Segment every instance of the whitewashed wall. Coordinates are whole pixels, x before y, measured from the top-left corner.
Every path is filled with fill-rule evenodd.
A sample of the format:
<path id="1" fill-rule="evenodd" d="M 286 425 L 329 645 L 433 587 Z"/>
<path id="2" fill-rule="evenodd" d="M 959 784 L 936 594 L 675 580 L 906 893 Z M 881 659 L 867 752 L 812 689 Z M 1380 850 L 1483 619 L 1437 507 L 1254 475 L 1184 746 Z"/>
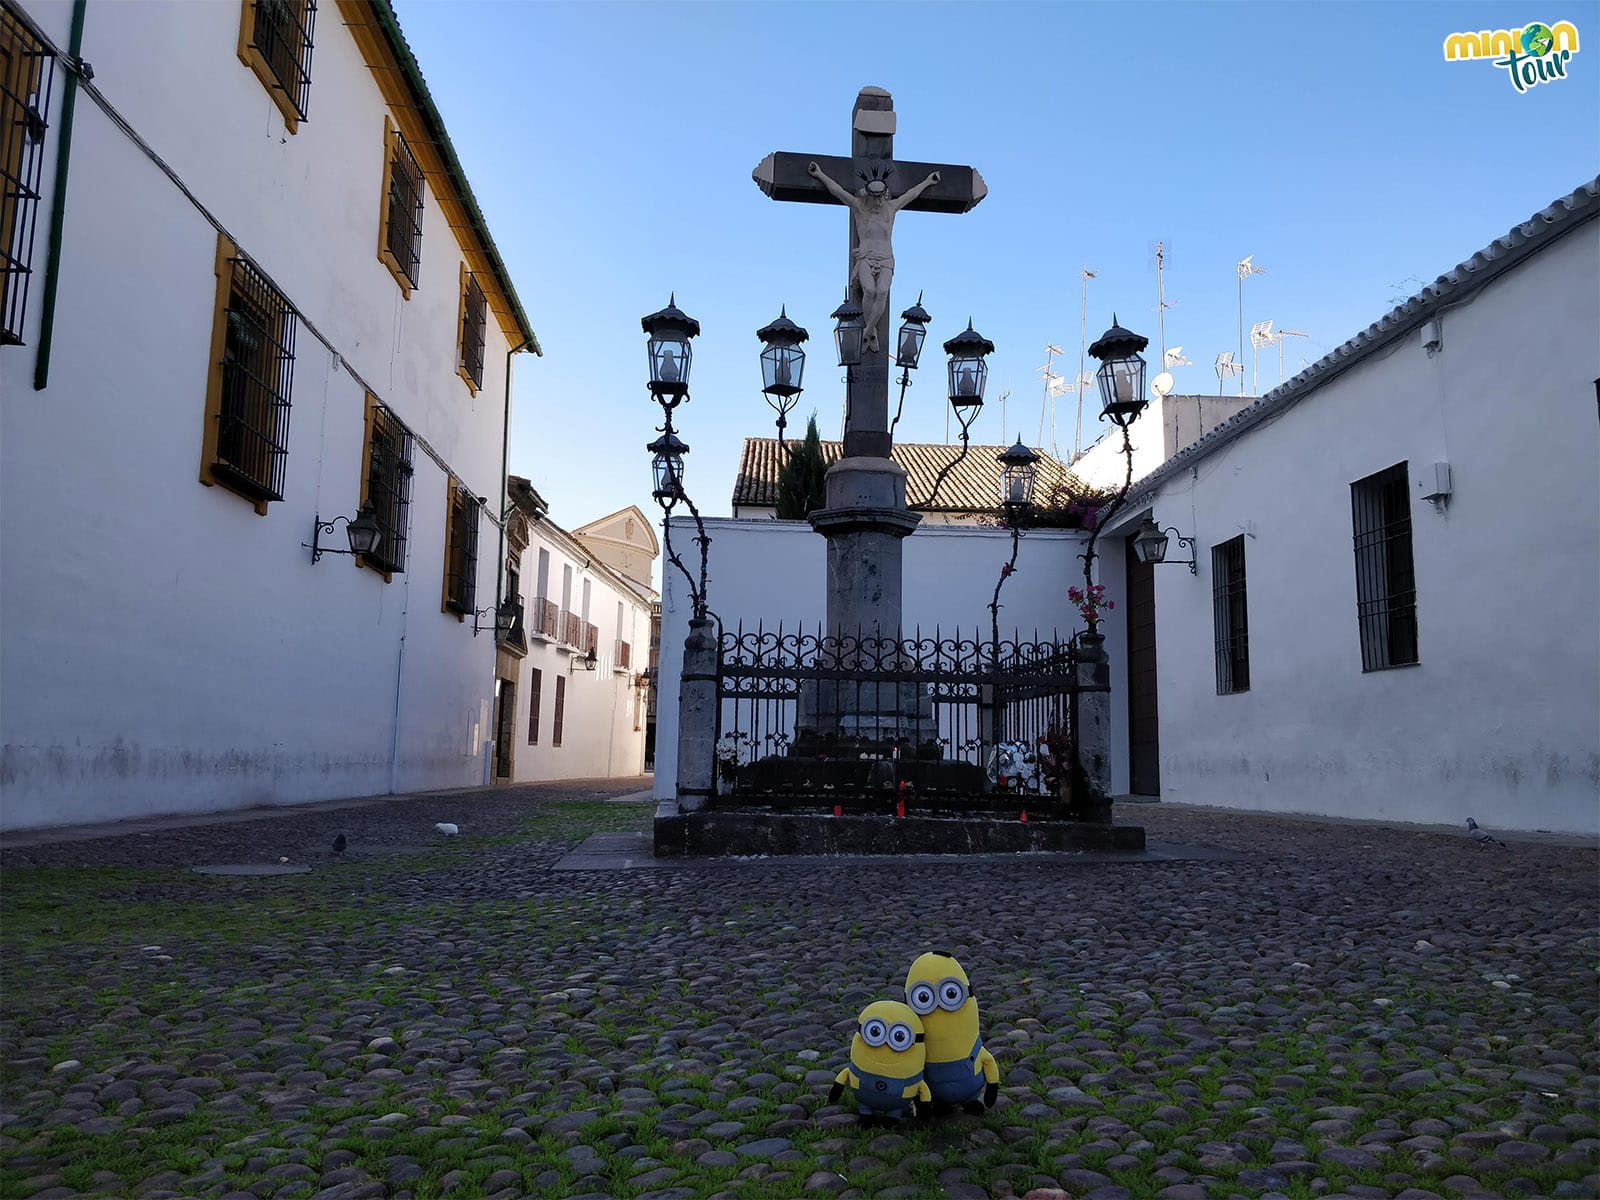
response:
<path id="1" fill-rule="evenodd" d="M 498 496 L 506 341 L 491 321 L 484 388 L 474 400 L 454 372 L 459 250 L 430 189 L 426 204 L 420 287 L 407 302 L 376 257 L 385 106 L 342 23 L 319 22 L 308 120 L 290 137 L 265 89 L 237 57 L 237 4 L 91 4 L 83 44 L 98 86 L 335 347 L 342 363 L 303 326 L 298 330 L 285 496 L 263 518 L 235 494 L 197 482 L 214 303 L 216 231 L 90 99 L 77 103 L 50 387 L 32 390 L 42 287 L 31 292 L 25 346 L 0 348 L 0 749 L 1 828 L 17 828 L 482 783 L 495 647 L 440 609 L 447 472 L 416 449 L 407 569 L 389 584 L 345 555 L 309 563 L 313 516 L 353 515 L 360 488 L 365 395 L 351 368 L 479 495 Z M 495 528 L 481 524 L 478 595 L 493 598 Z M 64 45 L 70 4 L 25 4 Z M 45 193 L 54 177 L 59 111 L 47 136 Z M 42 269 L 49 222 L 41 212 L 34 262 Z"/>
<path id="2" fill-rule="evenodd" d="M 826 542 L 803 521 L 710 519 L 709 605 L 728 629 L 757 624 L 816 627 L 825 620 Z M 919 628 L 926 637 L 937 627 L 947 636 L 959 629 L 989 638 L 989 606 L 1000 569 L 1010 556 L 1010 533 L 1002 529 L 937 526 L 918 529 L 904 544 L 903 605 L 908 633 Z M 1081 583 L 1083 536 L 1074 531 L 1039 530 L 1023 536 L 1015 572 L 1001 591 L 1000 629 L 1004 638 L 1015 630 L 1047 637 L 1057 629 L 1065 639 L 1079 624 L 1064 595 L 1068 586 Z M 660 696 L 655 767 L 655 797 L 660 800 L 675 795 L 678 686 L 691 603 L 681 574 L 668 563 L 664 569 Z M 1113 705 L 1113 789 L 1126 791 L 1127 768 L 1124 633 L 1119 621 L 1102 625 L 1112 663 Z M 1123 603 L 1122 542 L 1106 545 L 1114 569 L 1100 577 L 1120 610 Z M 692 523 L 680 517 L 672 522 L 672 541 L 691 570 L 697 570 Z"/>
<path id="3" fill-rule="evenodd" d="M 1158 521 L 1199 537 L 1199 578 L 1171 566 L 1156 569 L 1162 795 L 1165 800 L 1459 825 L 1469 814 L 1490 827 L 1600 832 L 1600 528 L 1595 380 L 1600 374 L 1600 228 L 1593 221 L 1443 315 L 1443 351 L 1431 359 L 1412 335 L 1163 485 L 1152 507 Z M 1420 665 L 1363 674 L 1356 614 L 1350 483 L 1402 461 L 1410 463 Z M 1244 529 L 1251 690 L 1225 697 L 1215 694 L 1210 549 Z M 1424 500 L 1436 460 L 1452 463 L 1454 495 L 1442 513 Z"/>
<path id="4" fill-rule="evenodd" d="M 648 666 L 650 619 L 649 603 L 604 570 L 569 537 L 554 535 L 548 521 L 530 525 L 530 542 L 522 557 L 520 580 L 525 611 L 531 614 L 538 591 L 539 549 L 550 552 L 550 599 L 559 606 L 563 566 L 573 569 L 573 612 L 580 612 L 583 580 L 591 582 L 590 622 L 599 628 L 596 670 L 573 669 L 573 651 L 529 630 L 529 652 L 520 665 L 516 698 L 518 718 L 514 734 L 513 779 L 518 782 L 558 779 L 640 776 L 644 771 L 645 725 L 642 694 L 634 687 L 634 678 Z M 537 745 L 529 743 L 531 671 L 540 670 L 542 681 Z M 566 678 L 562 746 L 552 745 L 556 677 Z M 615 642 L 619 638 L 630 643 L 630 667 L 618 667 Z M 617 617 L 618 601 L 624 606 L 620 628 Z"/>

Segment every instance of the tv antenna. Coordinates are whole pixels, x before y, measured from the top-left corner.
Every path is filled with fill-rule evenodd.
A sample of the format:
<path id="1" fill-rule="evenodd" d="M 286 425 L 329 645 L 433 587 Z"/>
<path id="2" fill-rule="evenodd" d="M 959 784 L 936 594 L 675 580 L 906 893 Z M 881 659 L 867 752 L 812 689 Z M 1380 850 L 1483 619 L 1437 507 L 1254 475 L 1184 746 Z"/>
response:
<path id="1" fill-rule="evenodd" d="M 1176 346 L 1164 352 L 1163 357 L 1163 368 L 1169 371 L 1176 367 L 1192 365 L 1192 360 L 1182 353 L 1182 346 Z"/>
<path id="2" fill-rule="evenodd" d="M 1164 332 L 1164 316 L 1166 309 L 1175 306 L 1164 300 L 1164 266 L 1172 248 L 1161 239 L 1153 243 L 1152 252 L 1155 264 L 1158 284 L 1158 335 L 1160 348 L 1164 359 L 1166 351 Z"/>
<path id="3" fill-rule="evenodd" d="M 1240 378 L 1240 394 L 1245 395 L 1242 364 L 1244 342 L 1243 305 L 1243 282 L 1253 274 L 1266 274 L 1266 269 L 1253 264 L 1253 254 L 1247 256 L 1236 265 L 1238 280 L 1238 326 L 1239 330 L 1238 363 Z"/>
<path id="4" fill-rule="evenodd" d="M 1272 321 L 1266 320 L 1253 324 L 1250 331 L 1250 340 L 1252 348 L 1252 375 L 1251 390 L 1253 395 L 1259 395 L 1258 376 L 1259 354 L 1260 349 L 1272 345 L 1274 341 L 1271 331 Z"/>
<path id="5" fill-rule="evenodd" d="M 1059 457 L 1056 447 L 1055 412 L 1055 398 L 1065 393 L 1068 387 L 1065 378 L 1053 370 L 1053 359 L 1065 352 L 1054 343 L 1046 343 L 1046 363 L 1034 372 L 1041 376 L 1043 389 L 1037 445 L 1043 445 L 1045 414 L 1049 411 L 1050 443 L 1052 453 Z"/>
<path id="6" fill-rule="evenodd" d="M 1227 351 L 1219 354 L 1214 364 L 1214 368 L 1217 374 L 1219 382 L 1219 396 L 1223 394 L 1224 381 L 1229 376 L 1236 373 L 1242 375 L 1243 369 L 1242 363 L 1235 362 L 1233 351 Z"/>
<path id="7" fill-rule="evenodd" d="M 1283 329 L 1273 335 L 1273 340 L 1278 344 L 1279 364 L 1279 386 L 1284 382 L 1284 339 L 1291 337 L 1310 337 L 1306 332 L 1293 329 Z M 1301 362 L 1302 367 L 1306 364 L 1303 358 Z"/>
<path id="8" fill-rule="evenodd" d="M 1083 380 L 1085 376 L 1086 323 L 1087 301 L 1087 281 L 1098 276 L 1084 264 L 1081 270 L 1080 350 L 1080 369 L 1078 375 L 1078 394 L 1074 441 L 1073 461 L 1081 454 L 1081 439 L 1083 400 Z"/>

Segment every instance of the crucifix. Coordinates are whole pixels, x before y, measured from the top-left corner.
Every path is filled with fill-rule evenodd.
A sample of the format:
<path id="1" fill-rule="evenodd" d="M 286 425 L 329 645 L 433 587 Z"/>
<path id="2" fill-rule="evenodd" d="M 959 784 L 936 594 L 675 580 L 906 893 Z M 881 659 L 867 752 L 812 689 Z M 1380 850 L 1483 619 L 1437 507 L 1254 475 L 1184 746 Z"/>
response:
<path id="1" fill-rule="evenodd" d="M 826 473 L 826 506 L 810 515 L 812 527 L 827 539 L 827 627 L 832 636 L 900 638 L 902 631 L 902 543 L 921 519 L 906 506 L 906 472 L 893 462 L 888 407 L 890 366 L 894 357 L 889 325 L 889 293 L 894 267 L 891 240 L 894 218 L 901 210 L 965 213 L 982 201 L 987 190 L 977 170 L 967 166 L 896 161 L 892 155 L 896 118 L 890 94 L 869 86 L 859 92 L 852 114 L 851 157 L 769 153 L 752 174 L 757 185 L 773 200 L 842 205 L 850 210 L 849 292 L 867 315 L 863 361 L 847 375 L 847 410 L 842 457 Z M 930 728 L 926 697 L 898 684 L 810 691 L 801 701 L 796 734 L 846 734 L 871 738 L 915 734 L 918 743 Z"/>
<path id="2" fill-rule="evenodd" d="M 861 367 L 853 369 L 844 437 L 844 456 L 888 457 L 891 448 L 887 408 L 892 344 L 889 339 L 889 290 L 894 269 L 891 236 L 895 215 L 903 210 L 967 213 L 985 197 L 987 188 L 977 170 L 968 166 L 897 161 L 892 157 L 896 118 L 889 92 L 869 86 L 859 93 L 852 115 L 852 150 L 850 158 L 781 152 L 769 154 L 752 174 L 760 189 L 773 200 L 844 205 L 851 211 L 849 289 L 865 313 L 866 345 Z"/>

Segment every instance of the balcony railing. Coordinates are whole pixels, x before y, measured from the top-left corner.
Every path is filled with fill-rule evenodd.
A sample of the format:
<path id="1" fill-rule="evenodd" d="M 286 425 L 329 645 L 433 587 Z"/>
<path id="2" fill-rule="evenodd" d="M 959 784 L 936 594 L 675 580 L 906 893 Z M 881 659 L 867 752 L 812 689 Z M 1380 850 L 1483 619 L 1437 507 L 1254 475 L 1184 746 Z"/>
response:
<path id="1" fill-rule="evenodd" d="M 583 637 L 580 645 L 586 654 L 598 654 L 598 627 L 591 623 L 583 622 Z"/>
<path id="2" fill-rule="evenodd" d="M 583 634 L 583 623 L 576 613 L 564 612 L 561 617 L 561 629 L 560 640 L 564 644 L 575 648 L 581 646 Z"/>
<path id="3" fill-rule="evenodd" d="M 614 667 L 618 670 L 629 670 L 631 666 L 631 645 L 626 641 L 617 639 L 614 646 Z"/>
<path id="4" fill-rule="evenodd" d="M 532 601 L 532 611 L 529 623 L 529 631 L 534 636 L 553 640 L 558 638 L 560 611 L 557 605 L 541 596 Z"/>

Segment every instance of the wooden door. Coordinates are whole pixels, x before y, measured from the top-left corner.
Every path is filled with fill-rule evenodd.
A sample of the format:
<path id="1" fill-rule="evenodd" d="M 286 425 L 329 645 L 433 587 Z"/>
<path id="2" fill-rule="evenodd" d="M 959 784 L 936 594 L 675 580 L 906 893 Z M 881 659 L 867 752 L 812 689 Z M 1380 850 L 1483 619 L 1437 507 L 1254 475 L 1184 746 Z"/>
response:
<path id="1" fill-rule="evenodd" d="M 1154 575 L 1153 565 L 1139 563 L 1129 539 L 1126 550 L 1126 606 L 1125 613 L 1128 653 L 1128 677 L 1130 793 L 1138 795 L 1158 795 L 1160 791 L 1159 764 L 1159 728 L 1157 694 L 1157 662 Z"/>

